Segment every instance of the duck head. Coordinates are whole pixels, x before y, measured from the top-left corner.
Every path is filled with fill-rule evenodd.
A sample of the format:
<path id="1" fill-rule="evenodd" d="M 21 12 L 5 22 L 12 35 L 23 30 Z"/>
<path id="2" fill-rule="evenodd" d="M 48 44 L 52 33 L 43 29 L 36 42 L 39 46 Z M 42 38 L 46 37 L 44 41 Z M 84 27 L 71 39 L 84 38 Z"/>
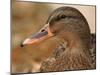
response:
<path id="1" fill-rule="evenodd" d="M 40 30 L 40 31 L 28 38 L 23 42 L 21 46 L 32 44 L 37 43 L 39 42 L 47 39 L 54 36 L 58 36 L 58 37 L 63 39 L 67 42 L 69 47 L 73 47 L 77 46 L 76 47 L 80 44 L 85 44 L 87 46 L 89 41 L 90 35 L 90 31 L 89 26 L 85 18 L 80 12 L 80 11 L 74 8 L 65 6 L 63 7 L 58 8 L 52 12 L 43 28 L 41 29 Z"/>

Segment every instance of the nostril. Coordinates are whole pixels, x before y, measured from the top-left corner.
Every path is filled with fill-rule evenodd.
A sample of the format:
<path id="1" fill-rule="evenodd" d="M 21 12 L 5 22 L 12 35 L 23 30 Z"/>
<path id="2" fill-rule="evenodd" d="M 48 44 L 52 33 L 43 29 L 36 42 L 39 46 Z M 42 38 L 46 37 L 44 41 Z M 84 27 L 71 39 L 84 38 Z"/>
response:
<path id="1" fill-rule="evenodd" d="M 44 29 L 40 31 L 42 32 L 46 31 L 44 30 Z"/>

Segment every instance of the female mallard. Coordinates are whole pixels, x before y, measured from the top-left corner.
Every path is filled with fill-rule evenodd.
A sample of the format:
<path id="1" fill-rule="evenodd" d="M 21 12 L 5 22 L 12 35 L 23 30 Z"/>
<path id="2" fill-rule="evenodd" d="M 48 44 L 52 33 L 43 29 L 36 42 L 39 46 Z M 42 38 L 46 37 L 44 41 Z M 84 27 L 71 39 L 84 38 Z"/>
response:
<path id="1" fill-rule="evenodd" d="M 59 52 L 62 49 L 55 49 L 55 51 L 59 51 L 57 52 L 53 52 L 54 55 L 57 55 L 58 52 L 60 54 L 58 54 L 59 56 L 52 58 L 54 57 L 50 57 L 48 60 L 44 61 L 41 67 L 41 72 L 56 71 L 74 70 L 76 70 L 91 69 L 95 68 L 95 65 L 92 64 L 92 60 L 89 48 L 90 48 L 90 40 L 91 36 L 89 26 L 85 18 L 77 9 L 71 7 L 63 6 L 65 7 L 61 7 L 57 9 L 52 13 L 51 14 L 47 21 L 45 26 L 36 34 L 35 35 L 28 38 L 23 42 L 21 46 L 28 45 L 28 44 L 37 43 L 45 39 L 47 39 L 54 36 L 60 37 L 59 38 L 64 40 L 65 43 L 67 43 L 65 48 L 62 52 Z"/>

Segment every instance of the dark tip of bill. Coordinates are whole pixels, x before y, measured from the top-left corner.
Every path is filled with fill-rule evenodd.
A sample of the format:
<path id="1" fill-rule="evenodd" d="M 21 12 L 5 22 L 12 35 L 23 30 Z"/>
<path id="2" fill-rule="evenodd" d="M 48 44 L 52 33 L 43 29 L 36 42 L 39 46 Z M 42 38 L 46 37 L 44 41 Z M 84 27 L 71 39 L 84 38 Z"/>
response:
<path id="1" fill-rule="evenodd" d="M 24 47 L 24 46 L 21 42 L 20 47 Z"/>

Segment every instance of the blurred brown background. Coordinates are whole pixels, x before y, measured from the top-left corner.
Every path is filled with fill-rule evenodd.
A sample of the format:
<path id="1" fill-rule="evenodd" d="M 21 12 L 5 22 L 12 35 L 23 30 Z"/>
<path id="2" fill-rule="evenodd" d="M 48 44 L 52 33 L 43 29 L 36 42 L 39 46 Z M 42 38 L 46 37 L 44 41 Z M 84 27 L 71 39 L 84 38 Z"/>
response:
<path id="1" fill-rule="evenodd" d="M 43 26 L 44 26 L 45 23 L 48 17 L 53 10 L 61 6 L 69 6 L 74 7 L 80 10 L 86 18 L 88 22 L 92 33 L 95 33 L 95 6 L 88 6 L 72 5 L 56 4 L 44 3 L 28 2 L 24 2 L 20 1 L 12 0 L 12 5 L 11 10 L 12 10 L 11 14 L 12 20 L 11 30 L 12 36 L 12 71 L 15 72 L 27 72 L 31 70 L 31 71 L 36 72 L 37 72 L 39 67 L 40 67 L 41 61 L 47 58 L 55 47 L 59 44 L 59 39 L 55 38 L 56 37 L 52 38 L 48 39 L 49 40 L 44 41 L 41 43 L 34 45 L 27 46 L 23 48 L 20 47 L 21 42 L 29 36 L 35 33 Z"/>

